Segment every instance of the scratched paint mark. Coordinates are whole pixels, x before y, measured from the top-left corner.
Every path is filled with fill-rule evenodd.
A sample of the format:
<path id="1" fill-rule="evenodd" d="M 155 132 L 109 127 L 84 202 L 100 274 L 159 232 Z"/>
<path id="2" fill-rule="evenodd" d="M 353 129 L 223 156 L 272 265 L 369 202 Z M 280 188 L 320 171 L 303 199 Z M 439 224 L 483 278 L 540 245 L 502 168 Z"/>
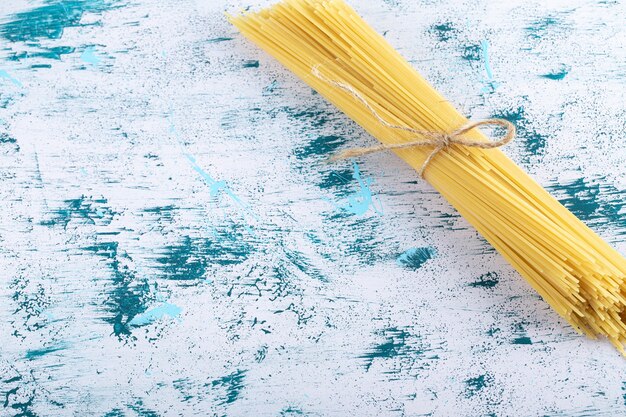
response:
<path id="1" fill-rule="evenodd" d="M 158 306 L 148 310 L 141 314 L 136 315 L 131 321 L 130 319 L 129 325 L 134 326 L 142 326 L 147 325 L 159 320 L 169 317 L 170 319 L 174 319 L 178 317 L 182 311 L 182 308 L 176 305 L 166 302 L 164 302 Z"/>
<path id="2" fill-rule="evenodd" d="M 523 322 L 514 323 L 513 332 L 516 337 L 512 339 L 511 344 L 518 345 L 532 345 L 533 343 L 530 337 L 527 335 L 524 324 Z"/>
<path id="3" fill-rule="evenodd" d="M 17 79 L 9 74 L 8 72 L 4 70 L 0 70 L 0 78 L 5 79 L 12 83 L 14 85 L 18 87 L 23 87 L 22 83 Z"/>
<path id="4" fill-rule="evenodd" d="M 373 180 L 370 178 L 363 178 L 358 165 L 355 160 L 353 162 L 353 179 L 357 182 L 358 190 L 356 193 L 347 196 L 347 203 L 343 204 L 338 204 L 337 208 L 352 215 L 361 216 L 365 215 L 371 207 L 379 215 L 383 215 L 383 210 L 379 199 L 374 197 L 371 187 Z"/>
<path id="5" fill-rule="evenodd" d="M 309 413 L 305 413 L 300 407 L 292 406 L 293 405 L 283 408 L 280 412 L 279 417 L 301 416 L 305 416 L 309 415 Z"/>
<path id="6" fill-rule="evenodd" d="M 47 47 L 46 49 L 37 51 L 11 51 L 6 59 L 9 61 L 14 61 L 19 62 L 26 59 L 41 58 L 46 59 L 57 60 L 61 60 L 62 56 L 75 52 L 75 48 L 67 46 L 57 46 L 55 47 Z"/>
<path id="7" fill-rule="evenodd" d="M 230 374 L 211 381 L 211 385 L 214 390 L 222 392 L 217 398 L 216 404 L 221 406 L 231 404 L 238 400 L 244 388 L 244 383 L 246 376 L 246 370 L 238 370 Z"/>
<path id="8" fill-rule="evenodd" d="M 558 81 L 562 80 L 568 75 L 571 68 L 569 66 L 565 65 L 561 65 L 558 69 L 546 74 L 542 74 L 541 77 L 549 79 Z"/>
<path id="9" fill-rule="evenodd" d="M 389 327 L 376 332 L 377 335 L 382 338 L 381 342 L 372 346 L 370 350 L 357 357 L 363 360 L 363 367 L 369 372 L 374 363 L 379 364 L 384 369 L 383 373 L 393 379 L 399 377 L 399 374 L 416 376 L 423 370 L 428 368 L 436 361 L 440 359 L 438 351 L 442 350 L 442 345 L 439 343 L 431 345 L 426 343 L 420 335 L 414 333 L 411 329 L 404 327 Z"/>
<path id="10" fill-rule="evenodd" d="M 548 140 L 548 136 L 541 133 L 534 129 L 532 123 L 527 116 L 525 108 L 521 105 L 516 107 L 497 111 L 492 114 L 492 118 L 500 118 L 505 119 L 515 124 L 517 129 L 517 135 L 519 140 L 523 141 L 523 146 L 525 150 L 525 155 L 523 159 L 524 163 L 530 163 L 533 159 L 538 157 L 539 159 L 544 155 Z"/>
<path id="11" fill-rule="evenodd" d="M 497 273 L 493 272 L 489 272 L 482 275 L 475 281 L 469 284 L 469 286 L 477 288 L 477 287 L 490 289 L 495 287 L 499 282 L 499 277 Z"/>
<path id="12" fill-rule="evenodd" d="M 405 268 L 410 269 L 417 270 L 429 260 L 434 258 L 436 255 L 436 249 L 432 247 L 420 247 L 418 248 L 412 248 L 399 255 L 397 259 L 397 263 Z"/>
<path id="13" fill-rule="evenodd" d="M 493 71 L 490 63 L 489 48 L 489 41 L 484 39 L 481 43 L 481 56 L 484 63 L 486 78 L 483 82 L 487 85 L 483 88 L 483 92 L 495 91 L 499 85 L 494 79 Z"/>
<path id="14" fill-rule="evenodd" d="M 107 200 L 103 198 L 95 198 L 84 195 L 76 199 L 64 200 L 62 206 L 57 209 L 52 210 L 49 214 L 49 218 L 41 222 L 41 224 L 50 227 L 61 226 L 66 230 L 70 224 L 88 224 L 100 226 L 106 226 L 110 224 L 115 214 L 107 205 Z"/>
<path id="15" fill-rule="evenodd" d="M 27 351 L 25 355 L 25 359 L 30 360 L 35 360 L 50 354 L 66 350 L 70 347 L 68 343 L 64 342 L 60 342 L 60 343 L 46 347 L 38 349 L 31 349 Z"/>
<path id="16" fill-rule="evenodd" d="M 206 42 L 211 43 L 219 43 L 233 40 L 235 38 L 229 37 L 220 37 L 216 38 L 210 39 Z"/>
<path id="17" fill-rule="evenodd" d="M 95 47 L 93 46 L 89 46 L 84 50 L 80 57 L 82 61 L 89 64 L 94 66 L 98 66 L 101 61 L 101 58 L 96 54 Z"/>
<path id="18" fill-rule="evenodd" d="M 549 17 L 542 18 L 535 21 L 525 28 L 530 39 L 539 40 L 543 38 L 549 32 L 551 28 L 560 24 L 561 24 L 561 19 L 551 16 L 547 16 Z"/>
<path id="19" fill-rule="evenodd" d="M 237 265 L 247 260 L 253 250 L 252 245 L 243 239 L 239 230 L 234 226 L 230 230 L 225 228 L 217 231 L 217 238 L 200 238 L 184 236 L 179 243 L 157 250 L 158 256 L 155 260 L 158 268 L 161 272 L 161 278 L 177 281 L 187 281 L 192 284 L 207 278 L 207 270 L 213 266 L 220 266 Z"/>

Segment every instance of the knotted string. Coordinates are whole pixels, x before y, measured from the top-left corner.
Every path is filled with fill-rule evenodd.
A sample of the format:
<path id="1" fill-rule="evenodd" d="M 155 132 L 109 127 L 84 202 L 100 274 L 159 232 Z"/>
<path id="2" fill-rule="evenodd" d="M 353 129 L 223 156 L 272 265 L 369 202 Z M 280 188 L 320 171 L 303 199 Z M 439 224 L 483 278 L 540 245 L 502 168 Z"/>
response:
<path id="1" fill-rule="evenodd" d="M 436 155 L 453 144 L 484 149 L 491 149 L 503 146 L 515 139 L 516 131 L 515 126 L 507 120 L 494 118 L 481 121 L 469 122 L 460 128 L 450 133 L 444 133 L 421 130 L 406 126 L 393 124 L 384 119 L 356 89 L 350 85 L 330 79 L 320 73 L 317 65 L 312 70 L 312 74 L 319 79 L 348 93 L 364 105 L 367 110 L 384 126 L 389 128 L 413 133 L 422 139 L 394 144 L 383 144 L 371 147 L 349 149 L 332 156 L 329 161 L 336 161 L 369 154 L 407 148 L 426 146 L 434 147 L 433 151 L 429 154 L 418 172 L 420 177 L 424 179 L 424 172 Z M 503 127 L 507 129 L 507 135 L 498 141 L 483 142 L 470 139 L 463 135 L 477 127 L 486 125 Z"/>

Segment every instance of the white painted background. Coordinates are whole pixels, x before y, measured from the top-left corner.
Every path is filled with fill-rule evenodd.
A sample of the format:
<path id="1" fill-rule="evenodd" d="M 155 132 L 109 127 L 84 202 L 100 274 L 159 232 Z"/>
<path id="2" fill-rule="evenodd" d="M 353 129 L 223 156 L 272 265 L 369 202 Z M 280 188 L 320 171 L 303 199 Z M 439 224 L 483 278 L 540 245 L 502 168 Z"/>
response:
<path id="1" fill-rule="evenodd" d="M 72 11 L 91 6 L 57 37 L 32 35 L 31 42 L 11 39 L 2 29 L 24 12 L 60 3 L 13 0 L 0 4 L 0 218 L 0 415 L 42 416 L 289 416 L 613 416 L 626 414 L 626 361 L 605 341 L 591 341 L 577 335 L 433 190 L 391 154 L 357 160 L 361 183 L 354 178 L 355 163 L 324 164 L 325 154 L 310 147 L 322 136 L 338 136 L 344 147 L 373 143 L 373 139 L 229 26 L 222 13 L 256 5 L 244 2 L 139 0 L 110 4 L 94 0 L 64 3 Z M 625 171 L 626 5 L 617 1 L 363 1 L 352 5 L 451 101 L 474 119 L 519 113 L 520 138 L 505 151 L 622 252 L 626 254 Z M 401 254 L 414 248 L 432 248 L 437 254 L 417 269 L 401 264 Z M 57 46 L 71 46 L 75 50 L 52 60 L 32 53 Z"/>

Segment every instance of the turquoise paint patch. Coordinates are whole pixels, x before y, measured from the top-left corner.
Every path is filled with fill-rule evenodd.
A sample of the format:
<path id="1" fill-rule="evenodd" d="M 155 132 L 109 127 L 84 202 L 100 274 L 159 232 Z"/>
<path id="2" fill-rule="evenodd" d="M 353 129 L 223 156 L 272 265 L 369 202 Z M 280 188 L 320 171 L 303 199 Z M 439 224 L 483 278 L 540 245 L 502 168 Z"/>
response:
<path id="1" fill-rule="evenodd" d="M 402 266 L 406 268 L 416 270 L 418 269 L 429 260 L 434 258 L 437 253 L 435 248 L 431 247 L 422 247 L 418 248 L 412 248 L 399 255 L 397 259 L 397 263 Z"/>
<path id="2" fill-rule="evenodd" d="M 331 135 L 329 136 L 320 136 L 303 146 L 296 149 L 294 153 L 299 160 L 304 160 L 313 156 L 324 156 L 329 157 L 347 143 L 347 139 L 340 136 Z"/>
<path id="3" fill-rule="evenodd" d="M 13 84 L 18 87 L 22 87 L 23 86 L 21 82 L 12 76 L 6 71 L 4 70 L 0 70 L 0 78 L 5 79 L 9 81 Z"/>
<path id="4" fill-rule="evenodd" d="M 499 277 L 497 273 L 493 272 L 488 272 L 488 273 L 481 275 L 476 281 L 469 284 L 468 285 L 472 287 L 477 287 L 486 288 L 490 289 L 495 287 L 499 282 Z"/>
<path id="5" fill-rule="evenodd" d="M 95 51 L 95 47 L 91 46 L 88 46 L 83 52 L 80 57 L 82 61 L 83 61 L 94 66 L 98 66 L 101 61 L 101 58 L 97 55 Z"/>
<path id="6" fill-rule="evenodd" d="M 119 6 L 119 2 L 115 0 L 67 0 L 61 1 L 47 0 L 44 5 L 30 10 L 9 15 L 7 22 L 0 24 L 0 35 L 11 42 L 34 42 L 40 39 L 61 39 L 65 28 L 81 26 L 80 22 L 84 12 L 99 13 Z"/>
<path id="7" fill-rule="evenodd" d="M 371 206 L 375 212 L 381 215 L 383 214 L 382 208 L 379 200 L 375 200 L 378 202 L 378 207 L 376 206 L 371 188 L 373 182 L 371 178 L 362 178 L 359 167 L 355 161 L 353 161 L 353 179 L 357 182 L 359 189 L 355 194 L 349 195 L 347 196 L 348 204 L 337 205 L 338 208 L 350 214 L 360 216 L 365 215 Z"/>
<path id="8" fill-rule="evenodd" d="M 250 61 L 245 61 L 242 66 L 244 67 L 242 68 L 259 68 L 260 64 L 258 60 L 248 60 Z"/>
<path id="9" fill-rule="evenodd" d="M 485 70 L 486 74 L 486 78 L 484 82 L 486 85 L 483 90 L 484 92 L 491 91 L 495 91 L 499 85 L 494 79 L 493 72 L 490 62 L 489 51 L 489 43 L 486 39 L 481 42 L 481 56 L 484 63 Z"/>
<path id="10" fill-rule="evenodd" d="M 531 341 L 530 337 L 524 336 L 522 337 L 518 337 L 512 340 L 511 344 L 524 345 L 532 345 L 532 341 Z"/>
<path id="11" fill-rule="evenodd" d="M 244 388 L 244 383 L 246 375 L 246 371 L 238 370 L 233 373 L 214 380 L 209 384 L 215 390 L 222 390 L 224 395 L 218 396 L 216 403 L 218 405 L 226 405 L 234 403 L 240 396 Z"/>
<path id="12" fill-rule="evenodd" d="M 129 325 L 134 326 L 142 326 L 150 324 L 155 321 L 163 319 L 167 317 L 173 319 L 179 316 L 182 311 L 180 307 L 170 303 L 165 302 L 158 306 L 148 310 L 141 314 L 136 315 L 129 323 Z"/>
<path id="13" fill-rule="evenodd" d="M 461 58 L 467 61 L 479 61 L 481 60 L 482 52 L 481 45 L 468 45 L 463 48 Z"/>

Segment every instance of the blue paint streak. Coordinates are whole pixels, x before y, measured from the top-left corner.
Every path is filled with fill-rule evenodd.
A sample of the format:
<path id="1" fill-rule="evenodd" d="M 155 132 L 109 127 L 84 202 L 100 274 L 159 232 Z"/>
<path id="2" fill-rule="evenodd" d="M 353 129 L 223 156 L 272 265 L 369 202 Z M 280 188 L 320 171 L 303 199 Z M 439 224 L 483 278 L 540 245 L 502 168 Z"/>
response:
<path id="1" fill-rule="evenodd" d="M 182 308 L 173 304 L 166 302 L 157 307 L 150 309 L 142 314 L 135 316 L 129 323 L 129 325 L 136 326 L 141 326 L 149 324 L 153 322 L 164 318 L 168 316 L 173 319 L 180 315 Z"/>
<path id="2" fill-rule="evenodd" d="M 192 167 L 202 178 L 209 186 L 210 190 L 210 196 L 214 199 L 218 197 L 221 192 L 228 196 L 236 205 L 239 209 L 242 220 L 247 223 L 247 216 L 251 217 L 258 221 L 261 220 L 260 219 L 243 200 L 242 200 L 230 189 L 225 181 L 218 181 L 212 177 L 197 164 L 195 157 L 185 151 L 184 146 L 180 138 L 180 134 L 177 129 L 172 120 L 172 113 L 171 109 L 167 115 L 167 119 L 169 124 L 168 131 L 177 140 L 179 145 L 183 151 L 183 154 L 190 163 Z M 244 228 L 251 234 L 256 235 L 252 229 L 248 224 L 244 224 Z"/>
<path id="3" fill-rule="evenodd" d="M 21 82 L 12 76 L 4 70 L 0 70 L 0 78 L 6 79 L 13 83 L 14 85 L 18 87 L 22 87 L 23 86 Z"/>
<path id="4" fill-rule="evenodd" d="M 371 206 L 378 214 L 383 214 L 382 207 L 378 208 L 374 203 L 373 194 L 370 187 L 373 181 L 369 178 L 363 179 L 361 175 L 360 170 L 356 161 L 353 161 L 353 167 L 354 171 L 353 175 L 353 179 L 356 180 L 359 186 L 359 191 L 355 194 L 348 196 L 348 204 L 341 206 L 337 206 L 341 209 L 346 211 L 351 214 L 360 216 L 365 214 Z M 378 202 L 380 206 L 380 201 L 378 201 Z"/>
<path id="5" fill-rule="evenodd" d="M 81 60 L 92 65 L 97 66 L 101 61 L 101 60 L 95 53 L 95 48 L 92 46 L 88 46 L 80 56 Z"/>
<path id="6" fill-rule="evenodd" d="M 398 264 L 407 268 L 417 270 L 425 263 L 429 260 L 436 256 L 436 250 L 431 247 L 422 247 L 418 248 L 412 248 L 401 254 L 397 259 Z"/>
<path id="7" fill-rule="evenodd" d="M 486 81 L 484 82 L 488 85 L 482 90 L 486 92 L 490 89 L 494 92 L 499 85 L 494 79 L 493 73 L 490 62 L 489 55 L 489 44 L 488 40 L 482 40 L 481 43 L 481 51 L 487 77 Z"/>

